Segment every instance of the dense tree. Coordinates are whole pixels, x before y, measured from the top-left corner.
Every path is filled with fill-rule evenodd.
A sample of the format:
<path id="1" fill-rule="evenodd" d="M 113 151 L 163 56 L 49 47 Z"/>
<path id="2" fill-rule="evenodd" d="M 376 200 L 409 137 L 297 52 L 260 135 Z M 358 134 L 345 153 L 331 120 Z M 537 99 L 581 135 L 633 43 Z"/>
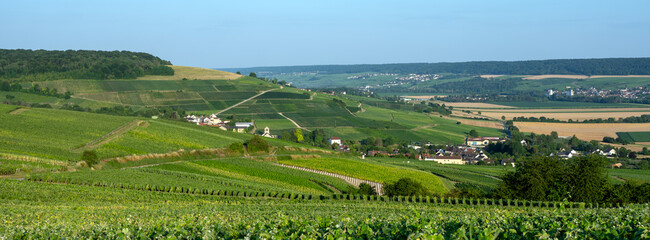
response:
<path id="1" fill-rule="evenodd" d="M 374 187 L 366 183 L 362 183 L 359 186 L 359 190 L 357 191 L 361 194 L 368 195 L 377 195 L 377 193 Z"/>
<path id="2" fill-rule="evenodd" d="M 590 75 L 650 75 L 650 58 L 603 58 L 601 59 L 567 59 L 523 61 L 483 61 L 452 63 L 418 63 L 384 64 L 338 65 L 287 66 L 283 67 L 262 67 L 239 69 L 225 69 L 231 71 L 240 71 L 271 72 L 275 74 L 298 72 L 320 72 L 330 74 L 359 73 L 366 72 L 409 74 L 413 73 L 418 74 L 452 73 L 465 74 L 493 74 L 516 75 L 567 74 Z"/>
<path id="3" fill-rule="evenodd" d="M 146 75 L 174 75 L 174 70 L 166 65 L 171 65 L 170 62 L 146 53 L 123 51 L 98 51 L 76 50 L 58 51 L 36 50 L 14 50 L 0 49 L 0 79 L 6 79 L 14 81 L 39 81 L 70 78 L 75 79 L 127 79 L 139 77 Z"/>
<path id="4" fill-rule="evenodd" d="M 255 135 L 245 143 L 247 148 L 249 152 L 253 153 L 254 152 L 268 152 L 270 148 L 270 145 L 261 136 Z"/>
<path id="5" fill-rule="evenodd" d="M 85 161 L 88 166 L 91 167 L 99 162 L 99 159 L 97 154 L 96 151 L 92 150 L 84 150 L 82 154 L 81 160 Z"/>
<path id="6" fill-rule="evenodd" d="M 586 155 L 588 156 L 576 157 L 565 160 L 556 158 L 541 156 L 533 156 L 519 162 L 515 172 L 509 172 L 501 179 L 503 180 L 495 191 L 495 195 L 504 198 L 513 198 L 543 201 L 559 201 L 566 200 L 584 202 L 602 202 L 609 184 L 607 180 L 605 165 L 607 161 L 604 157 L 596 155 Z"/>
<path id="7" fill-rule="evenodd" d="M 397 182 L 393 183 L 387 183 L 383 185 L 384 190 L 384 194 L 390 197 L 395 196 L 409 196 L 422 195 L 426 195 L 427 193 L 426 189 L 418 182 L 410 178 L 400 178 Z"/>
<path id="8" fill-rule="evenodd" d="M 473 129 L 469 131 L 468 135 L 471 137 L 478 137 L 479 135 L 477 131 Z"/>

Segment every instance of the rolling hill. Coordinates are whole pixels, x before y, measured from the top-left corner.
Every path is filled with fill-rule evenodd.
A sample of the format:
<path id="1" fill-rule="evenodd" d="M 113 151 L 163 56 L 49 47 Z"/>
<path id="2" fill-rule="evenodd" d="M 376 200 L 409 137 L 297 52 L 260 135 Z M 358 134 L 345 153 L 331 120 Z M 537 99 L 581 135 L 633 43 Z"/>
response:
<path id="1" fill-rule="evenodd" d="M 46 103 L 56 108 L 73 105 L 94 109 L 105 107 L 126 106 L 138 110 L 166 107 L 189 113 L 210 115 L 219 112 L 221 117 L 235 116 L 239 119 L 252 119 L 258 130 L 268 126 L 273 134 L 279 135 L 299 127 L 307 130 L 324 129 L 329 136 L 336 136 L 351 140 L 358 140 L 371 136 L 389 137 L 393 136 L 402 141 L 411 142 L 460 143 L 470 129 L 475 129 L 484 135 L 502 135 L 498 129 L 477 127 L 466 125 L 457 125 L 456 121 L 440 118 L 439 116 L 413 112 L 414 106 L 371 99 L 361 101 L 353 96 L 340 95 L 336 96 L 277 85 L 256 78 L 243 76 L 215 70 L 178 66 L 171 66 L 175 72 L 173 76 L 146 76 L 135 79 L 96 80 L 90 79 L 78 79 L 26 82 L 22 85 L 24 89 L 29 89 L 38 84 L 42 88 L 57 89 L 58 93 L 69 91 L 73 93 L 71 99 L 65 99 L 22 92 L 0 92 L 13 97 L 11 101 Z M 392 110 L 375 106 L 392 106 Z"/>

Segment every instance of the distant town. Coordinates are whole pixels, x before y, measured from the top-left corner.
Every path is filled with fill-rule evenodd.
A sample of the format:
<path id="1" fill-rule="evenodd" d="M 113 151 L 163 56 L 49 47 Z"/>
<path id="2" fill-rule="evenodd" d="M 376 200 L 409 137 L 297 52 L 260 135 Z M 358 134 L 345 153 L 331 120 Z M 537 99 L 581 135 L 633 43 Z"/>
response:
<path id="1" fill-rule="evenodd" d="M 619 97 L 623 98 L 636 99 L 641 97 L 645 95 L 650 95 L 650 88 L 646 87 L 624 88 L 613 90 L 600 90 L 593 87 L 584 89 L 582 88 L 572 88 L 568 87 L 564 90 L 550 89 L 546 90 L 545 96 L 550 97 L 560 95 L 569 96 L 567 97 L 576 96 L 599 97 Z"/>

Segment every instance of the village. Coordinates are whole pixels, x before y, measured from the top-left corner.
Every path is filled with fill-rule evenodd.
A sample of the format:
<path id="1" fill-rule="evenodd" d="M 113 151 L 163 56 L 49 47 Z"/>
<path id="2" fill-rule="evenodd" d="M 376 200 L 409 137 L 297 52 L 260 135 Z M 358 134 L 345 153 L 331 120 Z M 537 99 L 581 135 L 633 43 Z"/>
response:
<path id="1" fill-rule="evenodd" d="M 618 97 L 632 99 L 636 99 L 641 97 L 645 95 L 650 95 L 650 88 L 646 87 L 623 88 L 614 90 L 600 90 L 596 88 L 592 87 L 584 89 L 580 88 L 574 89 L 570 87 L 566 87 L 566 89 L 562 91 L 563 90 L 550 89 L 546 90 L 545 96 L 550 97 L 561 95 L 569 97 L 575 96 L 598 97 Z"/>
<path id="2" fill-rule="evenodd" d="M 434 162 L 440 164 L 481 165 L 498 165 L 511 167 L 515 167 L 515 161 L 512 159 L 502 159 L 497 162 L 493 160 L 484 152 L 484 148 L 491 143 L 502 143 L 506 141 L 505 138 L 490 136 L 484 137 L 469 137 L 465 139 L 465 143 L 461 145 L 444 145 L 444 147 L 437 146 L 433 148 L 431 143 L 420 143 L 408 144 L 406 147 L 413 150 L 414 153 L 401 153 L 399 148 L 395 148 L 391 151 L 369 150 L 366 152 L 360 152 L 363 160 L 366 157 L 401 157 Z M 234 124 L 229 120 L 223 120 L 214 114 L 206 116 L 204 115 L 198 116 L 192 115 L 188 115 L 184 118 L 189 122 L 202 126 L 216 127 L 222 130 L 242 133 L 249 132 L 255 128 L 254 122 L 235 122 Z M 614 148 L 602 150 L 598 149 L 587 152 L 582 152 L 571 149 L 562 149 L 558 152 L 549 154 L 549 157 L 556 157 L 564 159 L 568 159 L 579 156 L 591 154 L 595 154 L 611 158 L 616 157 L 617 153 Z M 350 144 L 344 144 L 344 142 L 340 137 L 332 137 L 327 140 L 333 150 L 341 152 L 351 152 Z M 268 126 L 265 126 L 263 133 L 258 135 L 269 138 L 278 138 L 278 135 L 272 135 Z M 527 145 L 526 140 L 521 140 L 521 145 Z M 620 167 L 615 164 L 611 167 Z"/>

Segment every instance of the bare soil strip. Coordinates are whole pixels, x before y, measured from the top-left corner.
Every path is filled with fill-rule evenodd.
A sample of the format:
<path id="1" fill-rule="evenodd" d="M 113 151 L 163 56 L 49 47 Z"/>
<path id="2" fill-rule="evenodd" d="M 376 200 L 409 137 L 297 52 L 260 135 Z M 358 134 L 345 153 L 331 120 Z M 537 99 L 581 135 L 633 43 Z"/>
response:
<path id="1" fill-rule="evenodd" d="M 439 124 L 430 124 L 432 125 L 427 125 L 421 126 L 411 129 L 413 131 L 422 130 L 420 129 L 428 128 L 432 128 L 438 125 Z"/>
<path id="2" fill-rule="evenodd" d="M 147 122 L 141 120 L 135 120 L 130 122 L 123 125 L 102 137 L 92 141 L 81 147 L 72 150 L 72 152 L 80 152 L 86 150 L 90 150 L 94 149 L 115 139 L 118 138 L 125 133 L 137 127 L 142 124 L 143 127 L 149 126 Z"/>
<path id="3" fill-rule="evenodd" d="M 292 119 L 286 116 L 282 113 L 277 112 L 279 113 L 278 114 L 290 121 L 298 128 L 303 129 L 309 131 L 310 131 L 309 129 L 302 127 L 298 124 Z"/>
<path id="4" fill-rule="evenodd" d="M 28 108 L 16 108 L 16 109 L 9 111 L 8 114 L 15 115 L 21 114 L 21 113 L 26 111 L 30 109 Z"/>
<path id="5" fill-rule="evenodd" d="M 337 178 L 341 179 L 357 187 L 362 183 L 365 183 L 370 185 L 376 189 L 378 195 L 383 195 L 383 185 L 380 183 L 373 182 L 366 180 L 351 177 L 343 175 L 328 172 L 324 171 L 316 170 L 305 168 L 288 165 L 280 164 L 273 164 L 275 165 L 305 171 L 319 174 Z"/>

